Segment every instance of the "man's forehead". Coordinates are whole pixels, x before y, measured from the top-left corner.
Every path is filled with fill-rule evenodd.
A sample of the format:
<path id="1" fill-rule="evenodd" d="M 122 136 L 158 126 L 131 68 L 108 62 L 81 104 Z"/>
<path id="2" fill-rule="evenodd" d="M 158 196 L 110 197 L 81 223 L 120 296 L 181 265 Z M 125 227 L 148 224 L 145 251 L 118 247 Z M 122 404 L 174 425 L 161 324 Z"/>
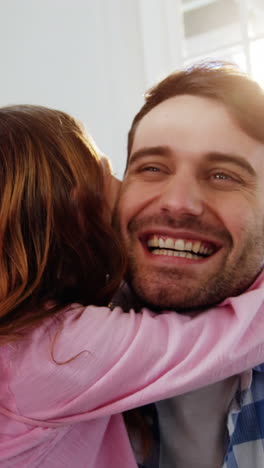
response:
<path id="1" fill-rule="evenodd" d="M 141 121 L 138 123 L 138 127 L 144 122 L 153 121 L 161 115 L 165 118 L 175 114 L 176 117 L 178 114 L 183 115 L 187 114 L 187 115 L 195 113 L 194 111 L 203 109 L 208 110 L 217 109 L 221 108 L 226 109 L 225 105 L 219 101 L 215 99 L 204 96 L 199 96 L 188 94 L 180 94 L 166 99 L 158 104 L 154 107 L 142 117 Z"/>
<path id="2" fill-rule="evenodd" d="M 187 95 L 182 95 L 170 98 L 156 106 L 147 114 L 142 119 L 138 124 L 135 134 L 130 156 L 132 161 L 134 154 L 152 147 L 166 147 L 177 152 L 185 151 L 191 153 L 200 152 L 205 154 L 216 153 L 230 154 L 252 159 L 256 157 L 260 158 L 263 165 L 264 159 L 264 145 L 244 132 L 224 104 L 213 99 L 204 97 Z M 165 154 L 170 154 L 167 150 Z"/>

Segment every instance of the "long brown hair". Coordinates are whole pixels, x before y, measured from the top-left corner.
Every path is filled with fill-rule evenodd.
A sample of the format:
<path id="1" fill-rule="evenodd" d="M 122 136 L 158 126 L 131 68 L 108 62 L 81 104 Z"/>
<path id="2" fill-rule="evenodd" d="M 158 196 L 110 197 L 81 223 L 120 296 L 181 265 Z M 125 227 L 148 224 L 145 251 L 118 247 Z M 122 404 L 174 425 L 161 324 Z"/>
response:
<path id="1" fill-rule="evenodd" d="M 10 340 L 25 333 L 31 326 L 36 325 L 49 315 L 53 314 L 66 305 L 75 302 L 99 305 L 106 304 L 121 281 L 125 265 L 124 258 L 118 239 L 106 217 L 106 200 L 104 192 L 103 165 L 89 137 L 85 134 L 81 124 L 66 113 L 39 106 L 27 106 L 4 107 L 0 111 L 0 342 Z"/>

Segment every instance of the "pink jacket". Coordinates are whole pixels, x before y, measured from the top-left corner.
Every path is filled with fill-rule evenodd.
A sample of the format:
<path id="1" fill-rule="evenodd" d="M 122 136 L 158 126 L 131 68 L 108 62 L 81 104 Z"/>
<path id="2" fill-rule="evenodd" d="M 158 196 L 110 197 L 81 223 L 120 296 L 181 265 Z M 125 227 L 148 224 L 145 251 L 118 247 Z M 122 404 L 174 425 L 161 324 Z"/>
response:
<path id="1" fill-rule="evenodd" d="M 0 466 L 7 468 L 137 468 L 121 415 L 122 411 L 197 388 L 240 372 L 264 361 L 264 281 L 262 276 L 251 289 L 239 297 L 227 300 L 222 304 L 193 319 L 168 312 L 157 316 L 146 310 L 136 315 L 132 309 L 127 315 L 118 308 L 111 312 L 108 308 L 85 307 L 74 305 L 62 312 L 62 322 L 49 319 L 26 339 L 0 347 Z"/>

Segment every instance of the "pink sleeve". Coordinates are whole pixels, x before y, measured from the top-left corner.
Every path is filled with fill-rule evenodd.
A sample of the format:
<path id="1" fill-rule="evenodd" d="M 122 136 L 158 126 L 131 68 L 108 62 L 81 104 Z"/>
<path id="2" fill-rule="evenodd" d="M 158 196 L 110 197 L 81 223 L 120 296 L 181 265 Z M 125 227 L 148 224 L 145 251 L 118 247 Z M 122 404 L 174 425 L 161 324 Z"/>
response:
<path id="1" fill-rule="evenodd" d="M 90 306 L 84 309 L 79 308 L 65 313 L 65 321 L 54 346 L 55 363 L 50 356 L 51 342 L 47 342 L 45 331 L 36 330 L 29 349 L 20 353 L 19 369 L 14 389 L 20 413 L 39 420 L 63 423 L 91 419 L 115 413 L 185 392 L 222 379 L 230 375 L 238 373 L 264 361 L 264 289 L 259 289 L 248 292 L 237 298 L 230 300 L 228 304 L 210 310 L 194 318 L 183 317 L 173 312 L 155 315 L 145 309 L 139 315 L 132 311 L 126 315 L 117 307 L 112 313 L 109 309 Z M 33 398 L 29 388 L 35 389 Z M 70 362 L 62 364 L 72 358 Z"/>

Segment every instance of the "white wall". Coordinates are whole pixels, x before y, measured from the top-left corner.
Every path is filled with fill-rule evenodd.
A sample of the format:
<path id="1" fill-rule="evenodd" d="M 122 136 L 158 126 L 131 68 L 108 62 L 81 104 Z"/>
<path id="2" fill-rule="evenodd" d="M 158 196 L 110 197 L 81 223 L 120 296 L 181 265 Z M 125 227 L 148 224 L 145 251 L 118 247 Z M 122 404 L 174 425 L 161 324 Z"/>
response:
<path id="1" fill-rule="evenodd" d="M 121 177 L 124 168 L 126 153 L 126 137 L 132 118 L 143 102 L 143 93 L 147 86 L 176 67 L 180 62 L 180 44 L 171 44 L 176 38 L 168 34 L 168 23 L 175 12 L 175 2 L 179 4 L 179 0 L 122 0 L 0 0 L 0 106 L 17 103 L 41 104 L 65 110 L 83 121 L 94 137 L 100 148 L 111 158 L 115 172 Z"/>

